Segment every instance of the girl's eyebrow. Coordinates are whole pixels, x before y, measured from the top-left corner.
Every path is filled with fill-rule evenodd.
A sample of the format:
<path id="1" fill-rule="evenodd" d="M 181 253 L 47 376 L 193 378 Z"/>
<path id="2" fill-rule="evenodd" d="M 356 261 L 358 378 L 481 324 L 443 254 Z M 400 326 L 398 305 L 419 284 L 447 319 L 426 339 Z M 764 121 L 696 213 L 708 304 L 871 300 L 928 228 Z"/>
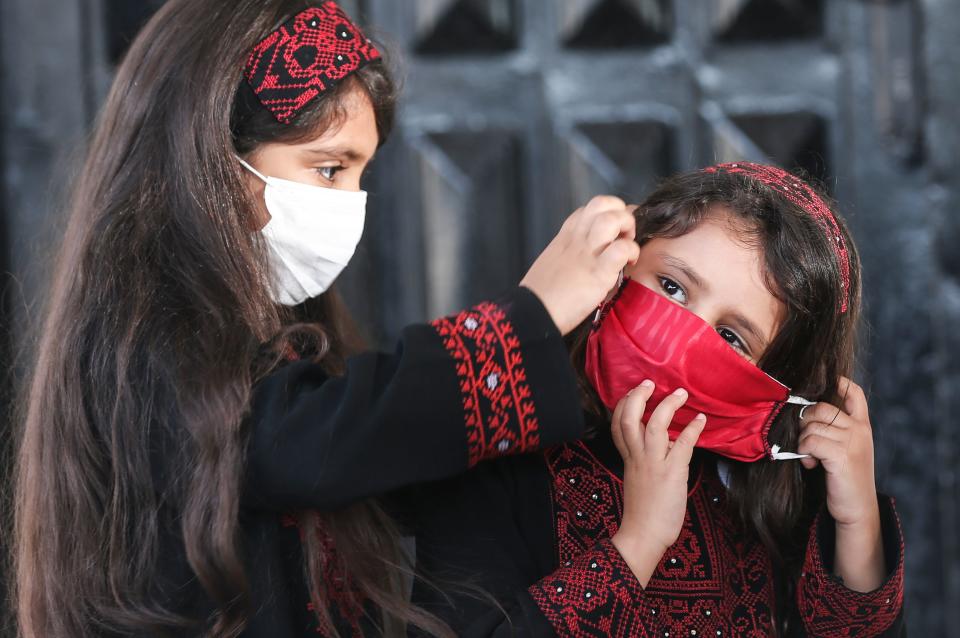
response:
<path id="1" fill-rule="evenodd" d="M 667 264 L 679 270 L 696 286 L 705 290 L 707 287 L 694 270 L 694 269 L 685 262 L 673 256 L 663 253 L 659 253 L 658 256 Z"/>
<path id="2" fill-rule="evenodd" d="M 342 146 L 335 146 L 337 147 L 304 149 L 304 153 L 309 155 L 327 157 L 333 157 L 340 158 L 355 162 L 365 161 L 367 158 L 360 152 L 350 147 Z"/>
<path id="3" fill-rule="evenodd" d="M 743 315 L 736 312 L 730 314 L 731 321 L 736 324 L 745 331 L 751 333 L 759 343 L 762 348 L 765 348 L 767 344 L 765 339 L 757 327 Z"/>

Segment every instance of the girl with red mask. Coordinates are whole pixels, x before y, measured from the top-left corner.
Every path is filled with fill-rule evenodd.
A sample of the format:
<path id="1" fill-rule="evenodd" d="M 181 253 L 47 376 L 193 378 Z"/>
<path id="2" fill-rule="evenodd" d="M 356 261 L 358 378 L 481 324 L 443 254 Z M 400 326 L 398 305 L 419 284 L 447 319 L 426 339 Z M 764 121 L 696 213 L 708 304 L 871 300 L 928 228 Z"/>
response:
<path id="1" fill-rule="evenodd" d="M 892 501 L 875 490 L 871 423 L 864 391 L 852 381 L 857 327 L 860 320 L 860 268 L 856 249 L 842 221 L 808 183 L 776 167 L 737 162 L 672 177 L 651 194 L 636 211 L 640 257 L 610 299 L 569 340 L 580 378 L 581 404 L 594 436 L 586 441 L 554 447 L 535 457 L 504 459 L 437 486 L 410 508 L 420 567 L 441 582 L 470 582 L 487 590 L 498 604 L 467 593 L 445 597 L 418 586 L 414 600 L 448 620 L 460 635 L 587 636 L 896 636 L 903 631 L 903 541 Z"/>

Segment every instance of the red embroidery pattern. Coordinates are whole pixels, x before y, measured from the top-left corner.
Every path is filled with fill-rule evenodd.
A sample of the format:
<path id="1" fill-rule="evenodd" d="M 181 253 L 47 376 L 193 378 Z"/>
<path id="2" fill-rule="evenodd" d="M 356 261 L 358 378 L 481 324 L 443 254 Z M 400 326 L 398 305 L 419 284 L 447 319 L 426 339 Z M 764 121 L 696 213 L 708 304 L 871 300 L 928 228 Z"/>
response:
<path id="1" fill-rule="evenodd" d="M 687 513 L 679 539 L 666 553 L 645 590 L 638 629 L 631 635 L 654 636 L 724 636 L 765 637 L 770 635 L 774 605 L 771 565 L 761 545 L 736 528 L 726 513 L 724 489 L 716 477 L 707 478 L 706 473 L 699 478 L 689 496 Z M 558 574 L 581 563 L 579 557 L 599 541 L 615 534 L 622 515 L 622 480 L 604 467 L 582 442 L 554 448 L 546 453 L 547 465 L 552 478 L 558 559 L 564 566 Z M 561 635 L 574 637 L 597 635 L 595 630 L 603 620 L 597 612 L 567 603 L 565 607 L 557 608 L 561 603 L 541 596 L 536 601 L 557 628 L 556 617 L 565 619 Z M 628 581 L 637 582 L 628 570 Z"/>
<path id="2" fill-rule="evenodd" d="M 644 604 L 642 587 L 609 539 L 600 542 L 592 551 L 586 552 L 529 589 L 531 595 L 560 636 L 604 636 L 615 638 L 646 636 L 642 621 Z"/>
<path id="3" fill-rule="evenodd" d="M 456 372 L 459 379 L 468 440 L 468 455 L 470 467 L 488 458 L 535 449 L 540 444 L 539 427 L 520 349 L 520 344 L 503 310 L 492 303 L 483 303 L 454 317 L 438 319 L 432 324 L 442 339 L 445 348 L 456 363 Z"/>
<path id="4" fill-rule="evenodd" d="M 814 523 L 808 543 L 803 571 L 797 590 L 797 604 L 807 632 L 812 636 L 869 638 L 880 635 L 893 624 L 900 613 L 903 602 L 903 541 L 899 520 L 896 520 L 899 539 L 900 558 L 896 571 L 881 587 L 873 592 L 861 593 L 848 589 L 834 576 L 825 569 L 816 532 L 818 525 Z"/>
<path id="5" fill-rule="evenodd" d="M 556 521 L 556 537 L 558 557 L 561 564 L 571 560 L 601 539 L 612 537 L 619 527 L 622 509 L 622 481 L 611 473 L 606 471 L 581 443 L 551 449 L 548 455 L 548 470 L 552 478 Z"/>
<path id="6" fill-rule="evenodd" d="M 324 91 L 371 61 L 380 58 L 379 52 L 334 2 L 330 1 L 319 7 L 310 7 L 297 14 L 260 42 L 252 51 L 246 65 L 245 77 L 262 104 L 282 123 L 289 123 L 303 108 Z"/>
<path id="7" fill-rule="evenodd" d="M 328 604 L 329 620 L 316 612 L 313 602 L 308 602 L 307 609 L 317 621 L 315 632 L 325 637 L 340 636 L 364 637 L 360 622 L 364 614 L 363 604 L 364 596 L 354 588 L 349 576 L 338 559 L 332 538 L 319 526 L 315 531 L 321 542 L 321 548 L 325 558 L 323 570 L 323 581 L 326 590 L 323 594 L 323 598 Z M 284 514 L 281 518 L 281 525 L 286 528 L 296 528 L 302 543 L 304 532 L 295 517 Z"/>

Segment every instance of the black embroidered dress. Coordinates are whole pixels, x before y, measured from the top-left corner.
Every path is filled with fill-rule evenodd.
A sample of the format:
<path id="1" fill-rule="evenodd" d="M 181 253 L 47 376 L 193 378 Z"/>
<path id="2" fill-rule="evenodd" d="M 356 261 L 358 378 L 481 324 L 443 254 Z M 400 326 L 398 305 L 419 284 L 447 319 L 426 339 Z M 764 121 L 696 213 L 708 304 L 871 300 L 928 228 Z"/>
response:
<path id="1" fill-rule="evenodd" d="M 578 407 L 575 378 L 562 338 L 542 304 L 531 292 L 520 287 L 496 303 L 484 303 L 451 317 L 405 329 L 394 354 L 369 353 L 350 358 L 345 376 L 329 378 L 318 365 L 303 360 L 289 363 L 256 386 L 248 423 L 250 439 L 240 517 L 250 585 L 253 591 L 253 614 L 243 637 L 290 638 L 325 634 L 309 604 L 299 532 L 289 513 L 309 509 L 329 511 L 412 484 L 451 477 L 488 458 L 544 448 L 583 435 L 583 419 Z M 179 611 L 195 617 L 208 617 L 215 609 L 188 568 L 175 511 L 170 511 L 162 548 L 164 573 L 157 585 Z M 357 635 L 364 621 L 359 610 L 335 604 L 332 612 L 342 636 Z M 349 583 L 332 573 L 327 594 L 335 601 L 349 596 Z M 203 635 L 199 629 L 176 635 Z"/>
<path id="2" fill-rule="evenodd" d="M 679 540 L 667 550 L 646 588 L 642 588 L 609 539 L 617 529 L 623 508 L 622 462 L 607 432 L 593 440 L 557 446 L 544 453 L 494 461 L 456 479 L 421 489 L 409 520 L 417 535 L 418 564 L 440 583 L 452 583 L 450 601 L 426 587 L 416 587 L 414 599 L 452 623 L 459 636 L 670 637 L 770 637 L 776 606 L 775 574 L 769 556 L 758 538 L 740 531 L 726 508 L 726 492 L 711 456 L 697 452 L 692 465 L 687 513 Z M 903 635 L 903 540 L 891 499 L 881 497 L 880 502 L 888 579 L 871 594 L 849 590 L 829 571 L 833 553 L 834 522 L 823 511 L 811 526 L 803 568 L 790 609 L 791 635 L 829 638 Z M 465 581 L 483 588 L 496 598 L 502 610 L 456 585 Z"/>

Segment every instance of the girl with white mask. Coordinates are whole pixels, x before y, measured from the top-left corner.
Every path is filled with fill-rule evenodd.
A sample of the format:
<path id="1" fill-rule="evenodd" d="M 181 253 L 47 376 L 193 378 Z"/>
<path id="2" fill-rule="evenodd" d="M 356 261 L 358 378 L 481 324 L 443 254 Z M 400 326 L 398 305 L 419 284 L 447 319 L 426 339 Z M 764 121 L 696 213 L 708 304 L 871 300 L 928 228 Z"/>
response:
<path id="1" fill-rule="evenodd" d="M 264 176 L 243 159 L 239 162 L 265 184 L 264 197 L 270 219 L 261 231 L 267 243 L 272 278 L 271 289 L 276 302 L 286 305 L 296 305 L 327 291 L 351 259 L 363 232 L 366 211 L 367 193 L 362 191 L 352 192 Z"/>
<path id="2" fill-rule="evenodd" d="M 76 184 L 31 380 L 24 391 L 16 477 L 15 592 L 21 636 L 224 636 L 403 635 L 409 625 L 436 635 L 453 635 L 446 623 L 407 602 L 397 527 L 372 497 L 415 483 L 452 476 L 488 458 L 539 449 L 583 434 L 574 374 L 561 339 L 593 311 L 637 254 L 633 215 L 620 199 L 600 197 L 573 213 L 515 290 L 450 317 L 406 328 L 392 355 L 357 351 L 346 312 L 332 284 L 350 259 L 363 231 L 366 199 L 360 177 L 391 129 L 396 95 L 382 55 L 335 3 L 298 0 L 169 0 L 143 29 L 119 68 Z"/>

